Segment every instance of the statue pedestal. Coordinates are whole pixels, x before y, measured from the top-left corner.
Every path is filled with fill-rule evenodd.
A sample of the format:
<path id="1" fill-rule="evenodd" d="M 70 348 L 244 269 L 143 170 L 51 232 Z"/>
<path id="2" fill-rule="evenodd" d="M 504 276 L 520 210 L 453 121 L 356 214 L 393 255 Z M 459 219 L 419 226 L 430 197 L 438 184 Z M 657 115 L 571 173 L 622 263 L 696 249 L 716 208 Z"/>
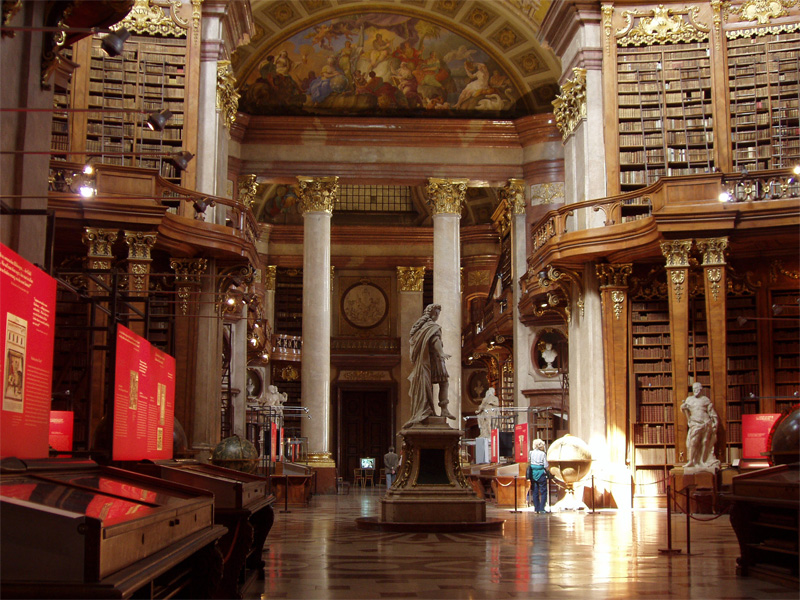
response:
<path id="1" fill-rule="evenodd" d="M 459 441 L 463 432 L 449 427 L 444 417 L 428 417 L 425 421 L 400 432 L 405 441 L 403 449 L 401 468 L 396 480 L 381 503 L 381 521 L 397 523 L 473 523 L 486 521 L 485 501 L 478 498 L 464 476 L 459 463 Z"/>
<path id="2" fill-rule="evenodd" d="M 669 471 L 674 481 L 674 487 L 673 492 L 674 500 L 671 509 L 682 512 L 709 514 L 715 512 L 717 494 L 718 490 L 716 470 L 691 467 L 675 467 Z M 689 493 L 687 502 L 687 491 Z"/>
<path id="3" fill-rule="evenodd" d="M 490 462 L 490 447 L 488 438 L 479 437 L 475 439 L 475 464 L 486 464 Z"/>

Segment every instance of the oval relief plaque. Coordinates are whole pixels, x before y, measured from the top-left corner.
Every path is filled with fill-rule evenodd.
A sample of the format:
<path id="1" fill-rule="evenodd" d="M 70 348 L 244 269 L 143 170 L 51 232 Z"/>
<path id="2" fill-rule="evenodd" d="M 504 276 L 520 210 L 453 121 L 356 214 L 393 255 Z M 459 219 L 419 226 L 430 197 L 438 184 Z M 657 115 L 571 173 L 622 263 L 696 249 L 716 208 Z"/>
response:
<path id="1" fill-rule="evenodd" d="M 350 287 L 344 294 L 342 300 L 342 313 L 346 321 L 355 328 L 366 329 L 374 327 L 380 323 L 386 316 L 388 303 L 384 292 L 377 286 L 368 282 L 361 282 Z"/>

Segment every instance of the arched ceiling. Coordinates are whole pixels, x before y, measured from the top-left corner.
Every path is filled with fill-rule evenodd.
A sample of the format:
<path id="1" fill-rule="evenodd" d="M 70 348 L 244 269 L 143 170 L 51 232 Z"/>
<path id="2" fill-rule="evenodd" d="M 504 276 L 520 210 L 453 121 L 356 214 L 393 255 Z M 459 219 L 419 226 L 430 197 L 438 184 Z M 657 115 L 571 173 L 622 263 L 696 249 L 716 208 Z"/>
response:
<path id="1" fill-rule="evenodd" d="M 551 111 L 561 70 L 559 61 L 550 49 L 542 46 L 535 37 L 552 0 L 387 0 L 380 2 L 361 0 L 251 0 L 255 31 L 250 43 L 237 49 L 231 59 L 241 95 L 239 110 L 252 114 L 281 115 L 393 116 L 495 118 L 510 118 Z"/>

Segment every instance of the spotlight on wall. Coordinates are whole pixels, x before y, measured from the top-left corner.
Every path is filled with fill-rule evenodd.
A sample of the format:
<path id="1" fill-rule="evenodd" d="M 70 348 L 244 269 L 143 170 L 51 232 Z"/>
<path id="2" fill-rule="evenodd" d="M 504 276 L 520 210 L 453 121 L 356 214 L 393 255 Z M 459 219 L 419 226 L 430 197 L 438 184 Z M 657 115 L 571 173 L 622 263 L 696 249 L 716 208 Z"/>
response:
<path id="1" fill-rule="evenodd" d="M 201 198 L 201 199 L 196 200 L 193 204 L 195 211 L 199 213 L 203 214 L 208 206 L 208 205 L 205 200 Z"/>
<path id="2" fill-rule="evenodd" d="M 162 131 L 164 128 L 167 122 L 173 115 L 168 109 L 163 109 L 160 111 L 154 112 L 149 115 L 146 124 L 151 130 L 158 131 Z"/>
<path id="3" fill-rule="evenodd" d="M 131 33 L 122 27 L 121 29 L 106 36 L 102 39 L 101 48 L 111 57 L 119 56 L 123 51 L 125 41 L 130 37 Z"/>
<path id="4" fill-rule="evenodd" d="M 800 163 L 793 168 L 793 173 L 796 175 L 800 175 Z"/>
<path id="5" fill-rule="evenodd" d="M 732 201 L 732 197 L 730 193 L 726 191 L 723 191 L 719 196 L 719 201 L 724 203 Z"/>
<path id="6" fill-rule="evenodd" d="M 167 160 L 174 165 L 179 171 L 183 171 L 187 169 L 189 161 L 193 159 L 194 155 L 188 151 L 184 151 L 171 155 Z"/>

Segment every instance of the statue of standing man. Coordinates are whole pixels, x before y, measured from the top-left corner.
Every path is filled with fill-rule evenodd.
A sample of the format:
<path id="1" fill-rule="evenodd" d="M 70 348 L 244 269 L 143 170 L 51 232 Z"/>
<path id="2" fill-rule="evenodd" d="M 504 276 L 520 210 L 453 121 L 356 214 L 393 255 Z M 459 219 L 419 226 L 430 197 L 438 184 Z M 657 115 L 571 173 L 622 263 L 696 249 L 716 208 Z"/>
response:
<path id="1" fill-rule="evenodd" d="M 451 357 L 443 352 L 441 326 L 436 323 L 441 311 L 441 306 L 437 304 L 430 304 L 425 309 L 422 316 L 415 322 L 410 331 L 410 343 L 411 359 L 413 366 L 412 371 L 408 378 L 411 383 L 409 393 L 411 400 L 412 417 L 403 427 L 408 427 L 421 422 L 429 416 L 436 416 L 433 383 L 438 384 L 438 403 L 441 410 L 441 417 L 456 419 L 448 410 L 448 396 L 449 378 L 444 361 Z"/>
<path id="2" fill-rule="evenodd" d="M 686 442 L 688 460 L 684 468 L 692 468 L 712 470 L 716 470 L 720 464 L 714 453 L 714 448 L 717 437 L 717 430 L 719 423 L 719 418 L 710 399 L 701 394 L 703 386 L 700 382 L 695 382 L 692 387 L 693 392 L 681 405 L 681 411 L 686 415 L 688 428 Z"/>

